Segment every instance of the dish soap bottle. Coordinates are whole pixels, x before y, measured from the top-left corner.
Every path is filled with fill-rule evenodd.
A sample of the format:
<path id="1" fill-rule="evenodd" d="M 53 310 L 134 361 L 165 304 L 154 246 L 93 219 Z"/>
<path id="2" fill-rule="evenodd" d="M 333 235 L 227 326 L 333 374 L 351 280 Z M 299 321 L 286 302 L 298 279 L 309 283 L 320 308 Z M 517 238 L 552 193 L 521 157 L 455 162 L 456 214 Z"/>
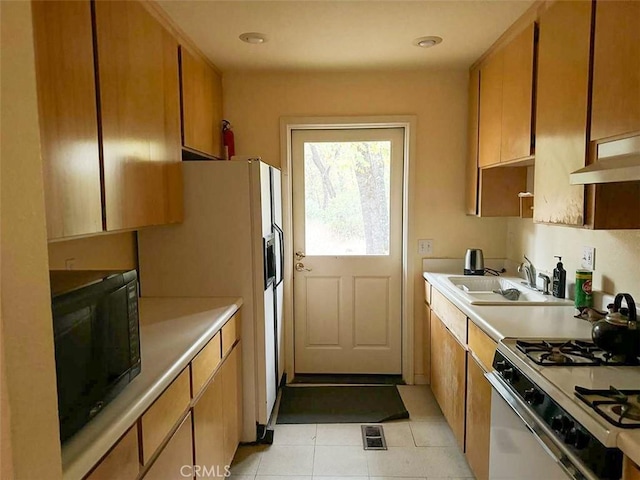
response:
<path id="1" fill-rule="evenodd" d="M 553 296 L 559 298 L 565 298 L 566 280 L 566 271 L 563 267 L 563 263 L 561 261 L 562 258 L 559 256 L 554 256 L 554 258 L 558 258 L 558 262 L 555 269 L 553 270 L 552 291 Z"/>

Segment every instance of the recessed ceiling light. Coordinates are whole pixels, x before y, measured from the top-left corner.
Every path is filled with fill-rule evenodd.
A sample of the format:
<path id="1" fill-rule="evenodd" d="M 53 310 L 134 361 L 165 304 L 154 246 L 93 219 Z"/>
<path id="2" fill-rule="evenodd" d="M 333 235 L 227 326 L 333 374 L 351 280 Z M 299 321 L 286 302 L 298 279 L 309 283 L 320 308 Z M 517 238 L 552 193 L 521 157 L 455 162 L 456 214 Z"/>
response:
<path id="1" fill-rule="evenodd" d="M 240 35 L 239 38 L 243 41 L 247 43 L 254 44 L 261 44 L 266 42 L 268 40 L 264 34 L 253 32 L 248 32 Z"/>
<path id="2" fill-rule="evenodd" d="M 424 48 L 428 48 L 436 45 L 442 42 L 442 38 L 437 36 L 427 36 L 418 38 L 413 41 L 413 45 L 418 46 Z"/>

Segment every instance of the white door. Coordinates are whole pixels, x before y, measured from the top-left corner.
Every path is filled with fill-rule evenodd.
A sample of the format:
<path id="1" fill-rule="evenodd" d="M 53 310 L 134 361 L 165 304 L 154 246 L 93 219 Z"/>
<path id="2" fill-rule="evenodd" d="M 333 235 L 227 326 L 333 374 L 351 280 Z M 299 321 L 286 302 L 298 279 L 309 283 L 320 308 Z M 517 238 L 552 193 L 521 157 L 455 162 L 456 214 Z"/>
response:
<path id="1" fill-rule="evenodd" d="M 294 269 L 295 372 L 300 373 L 354 373 L 401 374 L 402 212 L 404 128 L 384 129 L 318 130 L 297 130 L 292 133 L 293 177 Z"/>

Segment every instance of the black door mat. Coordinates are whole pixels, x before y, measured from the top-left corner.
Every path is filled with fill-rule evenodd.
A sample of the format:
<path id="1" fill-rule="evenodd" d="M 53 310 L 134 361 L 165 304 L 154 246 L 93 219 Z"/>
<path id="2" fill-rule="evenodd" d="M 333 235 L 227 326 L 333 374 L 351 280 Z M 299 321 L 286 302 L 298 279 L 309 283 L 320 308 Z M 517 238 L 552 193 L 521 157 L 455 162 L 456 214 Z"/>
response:
<path id="1" fill-rule="evenodd" d="M 405 383 L 401 375 L 362 374 L 296 374 L 292 382 L 295 384 L 334 384 L 357 385 L 361 384 L 382 385 L 404 385 Z"/>
<path id="2" fill-rule="evenodd" d="M 385 385 L 383 386 L 287 386 L 283 388 L 277 418 L 277 424 L 310 424 L 333 423 L 380 423 L 386 421 L 409 418 L 409 414 L 404 405 L 396 386 Z"/>

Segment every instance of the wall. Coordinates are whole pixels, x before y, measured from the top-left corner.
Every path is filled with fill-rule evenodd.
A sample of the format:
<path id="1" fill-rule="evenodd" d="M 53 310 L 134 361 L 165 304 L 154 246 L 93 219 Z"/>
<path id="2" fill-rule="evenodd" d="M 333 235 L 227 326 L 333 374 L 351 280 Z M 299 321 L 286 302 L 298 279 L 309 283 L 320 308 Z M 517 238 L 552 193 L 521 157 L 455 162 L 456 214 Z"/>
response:
<path id="1" fill-rule="evenodd" d="M 7 418 L 3 409 L 3 422 L 9 418 L 13 475 L 18 479 L 61 479 L 61 466 L 52 324 L 50 300 L 42 168 L 38 122 L 31 10 L 31 2 L 0 2 L 1 16 L 1 100 L 0 104 L 1 126 L 1 208 L 0 225 L 2 290 L 1 294 L 3 355 L 5 379 L 2 383 L 2 400 L 11 410 Z M 8 454 L 4 439 L 1 454 Z"/>
<path id="2" fill-rule="evenodd" d="M 593 289 L 611 293 L 627 292 L 640 302 L 640 240 L 640 230 L 627 230 L 593 231 L 584 229 L 551 225 L 534 224 L 532 220 L 510 219 L 508 225 L 508 245 L 507 250 L 508 258 L 520 262 L 523 254 L 527 255 L 539 270 L 552 271 L 555 265 L 554 255 L 561 255 L 567 271 L 567 284 L 575 282 L 575 269 L 580 267 L 583 246 L 595 246 L 595 268 L 593 278 Z"/>
<path id="3" fill-rule="evenodd" d="M 434 239 L 434 257 L 462 258 L 467 247 L 483 248 L 486 257 L 504 257 L 506 245 L 506 220 L 468 217 L 464 213 L 464 189 L 467 111 L 467 70 L 448 71 L 353 73 L 230 73 L 223 76 L 223 113 L 234 127 L 237 155 L 259 155 L 267 162 L 277 166 L 281 162 L 279 120 L 281 116 L 417 115 L 417 149 L 414 166 L 415 188 L 411 194 L 415 214 L 411 217 L 409 247 L 417 249 L 417 238 Z M 421 258 L 416 257 L 410 268 L 417 281 L 414 294 L 416 335 L 421 332 L 423 293 L 421 281 Z M 416 362 L 416 373 L 420 374 L 420 362 Z"/>

